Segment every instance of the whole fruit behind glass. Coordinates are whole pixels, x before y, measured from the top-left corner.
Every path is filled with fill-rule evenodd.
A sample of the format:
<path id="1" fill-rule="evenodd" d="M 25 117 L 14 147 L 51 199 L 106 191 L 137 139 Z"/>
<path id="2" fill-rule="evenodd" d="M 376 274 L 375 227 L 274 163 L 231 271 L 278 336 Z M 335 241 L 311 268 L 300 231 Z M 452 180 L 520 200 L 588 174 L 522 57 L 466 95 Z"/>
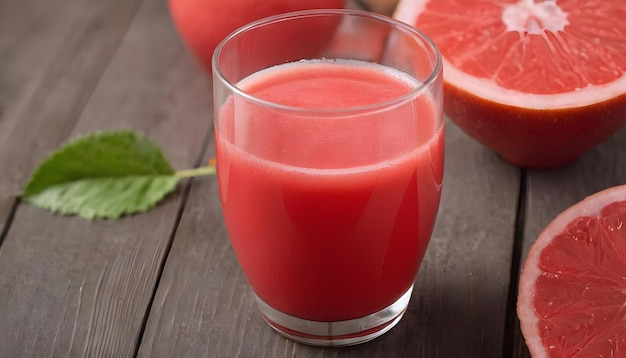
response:
<path id="1" fill-rule="evenodd" d="M 177 29 L 184 42 L 190 51 L 204 68 L 211 73 L 211 58 L 215 48 L 223 38 L 238 28 L 250 22 L 266 17 L 277 14 L 301 10 L 328 8 L 344 8 L 344 0 L 265 0 L 261 1 L 255 0 L 168 0 L 171 15 Z M 310 28 L 293 30 L 304 35 L 303 38 L 320 37 L 318 29 Z M 311 46 L 311 44 L 303 43 L 303 46 Z"/>

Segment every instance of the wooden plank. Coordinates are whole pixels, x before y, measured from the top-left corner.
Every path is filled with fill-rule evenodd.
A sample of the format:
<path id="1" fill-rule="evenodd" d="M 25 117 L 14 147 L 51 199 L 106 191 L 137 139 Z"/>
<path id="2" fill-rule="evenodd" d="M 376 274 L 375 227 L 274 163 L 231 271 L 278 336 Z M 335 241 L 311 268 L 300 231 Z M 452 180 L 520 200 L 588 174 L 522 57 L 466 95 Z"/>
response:
<path id="1" fill-rule="evenodd" d="M 88 1 L 63 0 L 58 2 L 49 2 L 38 0 L 1 2 L 0 49 L 0 130 L 0 164 L 4 174 L 0 179 L 0 221 L 3 225 L 12 212 L 15 201 L 14 195 L 20 192 L 30 173 L 38 161 L 67 138 L 93 90 L 114 53 L 136 11 L 138 0 Z"/>
<path id="2" fill-rule="evenodd" d="M 542 229 L 558 214 L 587 196 L 606 188 L 617 185 L 626 183 L 626 129 L 626 127 L 599 146 L 595 148 L 572 164 L 558 169 L 543 171 L 529 171 L 526 218 L 524 230 L 524 239 L 521 262 L 523 262 L 529 249 Z M 514 357 L 530 357 L 519 329 L 515 338 L 515 348 Z"/>
<path id="3" fill-rule="evenodd" d="M 20 1 L 0 1 L 0 140 L 4 140 L 9 131 L 19 118 L 27 103 L 48 69 L 59 65 L 54 60 L 64 42 L 82 20 L 78 15 L 84 15 L 86 3 L 78 0 L 61 0 L 54 2 L 38 0 L 24 0 Z M 62 11 L 67 9 L 73 9 L 73 11 Z M 49 15 L 55 12 L 55 16 Z"/>
<path id="4" fill-rule="evenodd" d="M 12 357 L 133 357 L 164 258 L 169 250 L 171 234 L 174 229 L 184 196 L 183 189 L 179 191 L 148 213 L 113 221 L 87 221 L 76 218 L 56 216 L 26 205 L 20 205 L 8 234 L 0 250 L 0 345 L 3 356 Z M 77 88 L 55 87 L 60 93 L 55 94 L 41 107 L 49 113 L 29 117 L 23 129 L 14 132 L 14 143 L 20 140 L 30 143 L 46 142 L 40 149 L 18 156 L 32 164 L 54 141 L 45 139 L 51 127 L 39 126 L 40 121 L 65 127 L 51 134 L 59 138 L 98 129 L 129 127 L 149 135 L 158 142 L 177 168 L 193 167 L 204 150 L 204 141 L 210 126 L 211 100 L 210 81 L 188 55 L 170 22 L 165 1 L 144 1 L 116 54 L 93 93 L 82 94 Z M 81 61 L 89 61 L 96 55 L 107 55 L 98 51 L 86 51 L 97 38 L 75 45 L 75 50 L 83 59 L 72 63 L 85 76 L 93 76 L 94 69 L 84 68 Z M 109 20 L 91 25 L 97 28 L 121 25 L 114 20 L 128 6 L 125 0 L 111 6 Z M 71 72 L 61 71 L 59 82 L 71 81 Z M 61 117 L 69 114 L 75 117 L 76 125 L 71 121 L 62 121 Z M 5 147 L 1 152 L 4 159 L 14 153 Z M 23 137 L 30 125 L 33 138 Z M 83 111 L 81 95 L 89 98 Z M 67 54 L 69 62 L 75 56 Z M 46 121 L 50 117 L 59 121 Z"/>
<path id="5" fill-rule="evenodd" d="M 362 345 L 338 349 L 320 349 L 294 343 L 276 334 L 263 321 L 254 303 L 252 294 L 236 262 L 221 217 L 216 179 L 212 178 L 194 181 L 189 200 L 161 279 L 139 351 L 139 357 L 236 357 L 391 357 L 395 356 L 418 357 L 501 357 L 517 195 L 519 171 L 501 160 L 493 153 L 462 134 L 458 128 L 450 123 L 447 130 L 446 147 L 447 153 L 442 204 L 435 232 L 417 281 L 416 288 L 407 313 L 398 326 L 380 338 Z"/>

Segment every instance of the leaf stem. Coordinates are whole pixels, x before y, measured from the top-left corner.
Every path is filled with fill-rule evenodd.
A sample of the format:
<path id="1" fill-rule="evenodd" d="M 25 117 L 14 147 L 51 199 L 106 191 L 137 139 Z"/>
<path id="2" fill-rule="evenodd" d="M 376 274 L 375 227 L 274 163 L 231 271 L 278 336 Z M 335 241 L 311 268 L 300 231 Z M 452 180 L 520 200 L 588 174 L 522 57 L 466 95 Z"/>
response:
<path id="1" fill-rule="evenodd" d="M 211 175 L 215 174 L 216 170 L 215 166 L 213 165 L 211 166 L 199 167 L 199 168 L 177 171 L 175 174 L 179 179 L 196 177 L 199 176 L 204 176 Z"/>

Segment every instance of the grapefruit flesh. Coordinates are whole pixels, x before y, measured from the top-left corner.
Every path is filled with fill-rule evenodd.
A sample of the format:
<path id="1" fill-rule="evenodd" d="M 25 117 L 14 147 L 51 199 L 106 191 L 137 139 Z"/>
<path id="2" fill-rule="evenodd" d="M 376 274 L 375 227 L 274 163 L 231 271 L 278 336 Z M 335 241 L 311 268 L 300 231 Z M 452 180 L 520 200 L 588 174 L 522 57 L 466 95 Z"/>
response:
<path id="1" fill-rule="evenodd" d="M 545 168 L 560 166 L 570 162 L 609 137 L 626 123 L 626 40 L 626 8 L 622 0 L 590 1 L 563 0 L 551 1 L 511 0 L 472 1 L 458 0 L 401 0 L 393 16 L 412 25 L 431 37 L 438 46 L 443 56 L 446 114 L 470 135 L 497 152 L 511 163 L 524 167 Z"/>
<path id="2" fill-rule="evenodd" d="M 626 184 L 602 191 L 587 198 L 563 212 L 544 228 L 531 248 L 525 261 L 520 278 L 517 312 L 523 334 L 532 357 L 626 357 Z"/>

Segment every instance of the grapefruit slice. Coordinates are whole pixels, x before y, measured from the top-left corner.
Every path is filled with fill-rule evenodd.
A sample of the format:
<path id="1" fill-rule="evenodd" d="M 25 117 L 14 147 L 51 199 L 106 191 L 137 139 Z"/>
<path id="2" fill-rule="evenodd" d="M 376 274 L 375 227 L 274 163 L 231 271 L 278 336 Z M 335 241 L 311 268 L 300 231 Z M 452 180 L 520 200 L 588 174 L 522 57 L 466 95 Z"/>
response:
<path id="1" fill-rule="evenodd" d="M 626 357 L 626 184 L 596 193 L 566 210 L 545 227 L 531 248 L 525 260 L 520 278 L 517 309 L 523 334 L 532 357 Z"/>
<path id="2" fill-rule="evenodd" d="M 470 135 L 518 166 L 546 168 L 567 164 L 606 139 L 626 123 L 626 40 L 626 7 L 622 0 L 587 1 L 567 0 L 538 1 L 527 0 L 401 0 L 393 16 L 416 27 L 431 37 L 443 55 L 445 90 L 445 110 L 448 116 Z"/>

